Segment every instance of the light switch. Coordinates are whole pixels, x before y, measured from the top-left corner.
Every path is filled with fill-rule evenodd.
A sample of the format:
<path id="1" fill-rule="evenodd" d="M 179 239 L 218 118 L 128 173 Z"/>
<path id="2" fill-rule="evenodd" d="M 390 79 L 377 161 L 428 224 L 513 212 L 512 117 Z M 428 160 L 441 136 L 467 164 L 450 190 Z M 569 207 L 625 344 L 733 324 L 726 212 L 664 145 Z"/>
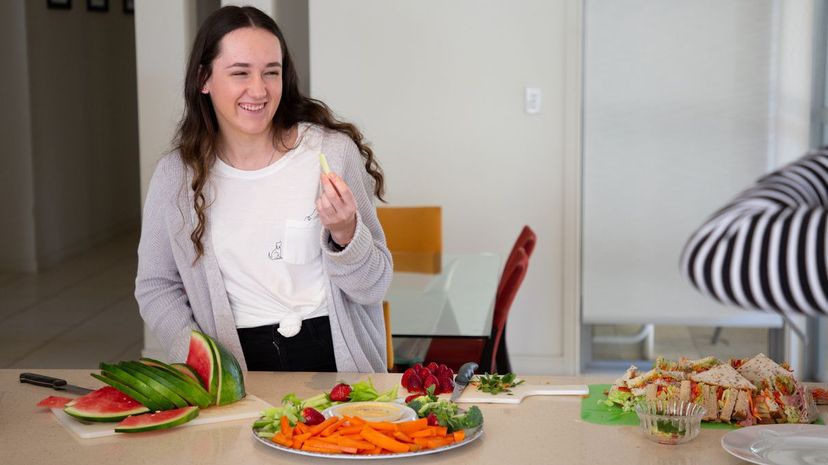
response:
<path id="1" fill-rule="evenodd" d="M 540 113 L 541 109 L 541 91 L 539 88 L 531 87 L 525 87 L 525 112 L 528 114 L 536 114 Z"/>

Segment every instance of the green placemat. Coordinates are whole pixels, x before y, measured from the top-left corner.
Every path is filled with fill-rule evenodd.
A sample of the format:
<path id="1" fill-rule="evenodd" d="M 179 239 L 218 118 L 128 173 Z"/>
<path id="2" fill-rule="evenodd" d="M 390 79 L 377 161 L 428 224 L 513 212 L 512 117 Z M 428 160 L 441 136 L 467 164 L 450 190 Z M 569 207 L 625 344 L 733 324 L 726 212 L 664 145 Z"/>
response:
<path id="1" fill-rule="evenodd" d="M 609 406 L 600 401 L 606 400 L 605 392 L 612 386 L 609 384 L 593 384 L 589 386 L 589 396 L 582 399 L 581 408 L 581 419 L 587 422 L 598 424 L 611 425 L 628 425 L 637 426 L 639 423 L 638 416 L 634 411 L 630 412 L 625 412 L 619 407 L 615 405 Z M 710 422 L 701 422 L 702 428 L 721 429 L 735 429 L 739 427 L 733 424 Z"/>

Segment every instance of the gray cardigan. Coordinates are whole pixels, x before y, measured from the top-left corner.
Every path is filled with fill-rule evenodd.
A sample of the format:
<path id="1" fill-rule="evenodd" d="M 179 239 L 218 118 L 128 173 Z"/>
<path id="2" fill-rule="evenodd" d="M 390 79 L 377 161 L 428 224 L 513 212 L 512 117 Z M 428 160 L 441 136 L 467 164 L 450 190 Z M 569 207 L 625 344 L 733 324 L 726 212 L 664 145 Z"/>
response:
<path id="1" fill-rule="evenodd" d="M 142 317 L 174 361 L 182 361 L 187 357 L 190 329 L 198 329 L 212 336 L 233 353 L 246 370 L 246 365 L 223 280 L 213 249 L 209 226 L 203 236 L 204 255 L 195 263 L 195 250 L 189 236 L 197 223 L 190 188 L 191 174 L 176 151 L 160 159 L 152 178 L 144 207 L 135 294 Z M 327 298 L 337 370 L 341 372 L 386 372 L 384 322 L 381 304 L 392 277 L 392 262 L 373 202 L 373 179 L 366 173 L 363 160 L 355 143 L 342 133 L 316 128 L 322 132 L 321 150 L 326 156 L 332 170 L 341 176 L 353 192 L 358 207 L 355 237 L 343 250 L 338 251 L 331 246 L 330 233 L 324 228 L 320 239 L 323 268 L 328 279 Z"/>

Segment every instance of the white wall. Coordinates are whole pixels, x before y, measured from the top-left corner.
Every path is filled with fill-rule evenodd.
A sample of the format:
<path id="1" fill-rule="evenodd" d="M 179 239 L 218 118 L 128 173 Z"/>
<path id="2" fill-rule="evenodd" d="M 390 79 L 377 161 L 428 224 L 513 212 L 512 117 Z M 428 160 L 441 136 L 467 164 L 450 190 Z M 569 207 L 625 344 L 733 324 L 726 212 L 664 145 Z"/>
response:
<path id="1" fill-rule="evenodd" d="M 28 50 L 35 208 L 36 241 L 38 264 L 47 266 L 103 240 L 136 227 L 139 220 L 138 164 L 133 17 L 122 13 L 118 4 L 111 4 L 108 13 L 87 13 L 84 2 L 76 2 L 71 10 L 48 10 L 45 2 L 25 2 Z"/>
<path id="2" fill-rule="evenodd" d="M 444 250 L 448 252 L 492 251 L 507 255 L 523 224 L 528 224 L 539 234 L 538 244 L 525 281 L 510 314 L 507 338 L 515 370 L 526 374 L 572 371 L 577 356 L 573 348 L 575 304 L 565 300 L 564 247 L 567 208 L 564 202 L 566 171 L 571 173 L 579 154 L 579 68 L 580 2 L 537 0 L 514 3 L 470 0 L 447 2 L 428 0 L 413 2 L 311 0 L 309 7 L 311 95 L 328 103 L 342 117 L 357 124 L 371 142 L 385 171 L 391 205 L 433 204 L 443 206 Z M 539 87 L 543 93 L 543 111 L 536 116 L 523 113 L 524 86 Z"/>
<path id="3" fill-rule="evenodd" d="M 29 82 L 25 11 L 24 2 L 0 2 L 0 56 L 4 59 L 3 71 L 0 75 L 0 100 L 3 104 L 0 108 L 0 138 L 4 141 L 0 155 L 0 219 L 0 271 L 35 271 L 37 267 L 35 252 L 34 206 L 29 93 Z"/>

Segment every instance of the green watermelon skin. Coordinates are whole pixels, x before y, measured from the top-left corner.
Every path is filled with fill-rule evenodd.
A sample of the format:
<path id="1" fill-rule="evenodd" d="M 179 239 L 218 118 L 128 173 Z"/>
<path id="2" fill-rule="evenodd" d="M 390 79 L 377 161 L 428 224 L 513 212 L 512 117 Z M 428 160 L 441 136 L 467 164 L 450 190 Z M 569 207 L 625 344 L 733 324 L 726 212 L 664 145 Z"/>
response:
<path id="1" fill-rule="evenodd" d="M 189 377 L 203 386 L 205 385 L 204 381 L 200 377 L 198 373 L 191 367 L 185 363 L 172 363 L 170 366 L 174 368 L 186 376 Z"/>
<path id="2" fill-rule="evenodd" d="M 142 394 L 150 402 L 144 404 L 153 410 L 169 410 L 175 408 L 174 404 L 160 393 L 156 391 L 146 384 L 117 366 L 102 362 L 99 364 L 101 370 L 104 375 L 125 385 Z"/>
<path id="3" fill-rule="evenodd" d="M 199 410 L 198 406 L 190 406 L 181 408 L 159 412 L 137 415 L 133 415 L 128 417 L 115 426 L 114 431 L 124 433 L 132 433 L 159 430 L 170 428 L 189 422 L 198 416 Z"/>
<path id="4" fill-rule="evenodd" d="M 151 366 L 138 362 L 126 362 L 132 369 L 151 377 L 182 397 L 188 405 L 195 405 L 201 408 L 205 408 L 211 405 L 212 401 L 210 396 L 201 386 L 194 383 L 190 383 L 173 375 L 166 370 L 156 366 Z"/>
<path id="5" fill-rule="evenodd" d="M 215 404 L 216 403 L 219 390 L 219 375 L 220 371 L 218 355 L 210 337 L 198 331 L 192 330 L 189 349 L 186 364 L 195 370 L 204 383 L 204 387 L 210 394 Z"/>
<path id="6" fill-rule="evenodd" d="M 143 372 L 134 365 L 142 365 L 136 362 L 119 362 L 117 367 L 139 380 L 163 396 L 177 408 L 185 407 L 191 405 L 175 391 L 162 383 L 150 373 Z"/>
<path id="7" fill-rule="evenodd" d="M 91 373 L 91 376 L 106 384 L 107 384 L 137 401 L 148 408 L 153 411 L 159 410 L 158 406 L 154 405 L 151 399 L 147 398 L 137 391 L 115 379 L 110 377 L 111 375 L 104 371 L 101 375 L 95 373 Z"/>
<path id="8" fill-rule="evenodd" d="M 120 391 L 110 386 L 106 386 L 73 400 L 72 404 L 63 408 L 64 412 L 71 416 L 84 421 L 99 422 L 118 422 L 129 416 L 149 412 L 148 408 Z"/>
<path id="9" fill-rule="evenodd" d="M 178 384 L 185 383 L 188 388 L 195 391 L 191 393 L 195 396 L 192 400 L 191 405 L 196 405 L 203 409 L 215 403 L 215 398 L 203 387 L 201 383 L 175 369 L 174 367 L 163 362 L 149 358 L 141 358 L 138 362 L 153 370 L 159 371 Z"/>
<path id="10" fill-rule="evenodd" d="M 219 362 L 219 380 L 218 384 L 216 404 L 220 406 L 230 404 L 238 401 L 246 396 L 243 374 L 240 365 L 235 357 L 220 344 L 213 339 L 209 339 L 213 349 L 217 355 Z"/>

